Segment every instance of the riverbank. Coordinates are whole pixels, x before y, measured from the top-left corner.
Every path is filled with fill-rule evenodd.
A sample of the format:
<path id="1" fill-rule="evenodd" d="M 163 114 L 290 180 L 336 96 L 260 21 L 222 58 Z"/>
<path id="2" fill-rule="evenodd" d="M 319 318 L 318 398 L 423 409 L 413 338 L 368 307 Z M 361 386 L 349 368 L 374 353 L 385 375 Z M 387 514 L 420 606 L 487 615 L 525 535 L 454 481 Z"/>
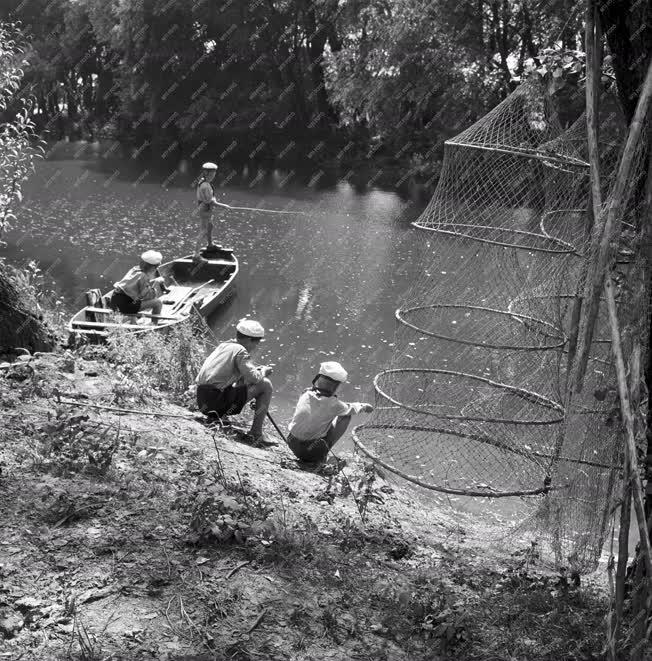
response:
<path id="1" fill-rule="evenodd" d="M 352 455 L 342 471 L 323 476 L 301 470 L 283 444 L 265 451 L 241 444 L 228 430 L 211 429 L 176 396 L 128 383 L 124 373 L 94 349 L 74 353 L 41 354 L 2 368 L 0 377 L 1 435 L 0 514 L 4 523 L 0 538 L 0 637 L 4 637 L 0 658 L 23 659 L 501 659 L 598 658 L 602 644 L 606 597 L 595 587 L 572 588 L 562 578 L 537 571 L 521 550 L 504 557 L 466 541 L 465 531 L 453 517 L 415 503 L 407 492 L 389 483 Z M 163 415 L 149 416 L 114 409 L 141 409 Z"/>

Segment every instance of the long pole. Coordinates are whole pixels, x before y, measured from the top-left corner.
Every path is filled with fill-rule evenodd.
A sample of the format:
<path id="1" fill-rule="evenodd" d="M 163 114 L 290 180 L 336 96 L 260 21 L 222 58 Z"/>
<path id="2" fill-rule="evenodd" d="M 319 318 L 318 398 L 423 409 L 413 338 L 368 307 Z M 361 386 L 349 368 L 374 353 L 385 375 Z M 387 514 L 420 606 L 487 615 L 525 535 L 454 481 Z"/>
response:
<path id="1" fill-rule="evenodd" d="M 625 429 L 627 461 L 627 467 L 632 489 L 632 494 L 637 520 L 642 555 L 646 568 L 648 589 L 652 590 L 652 553 L 645 514 L 642 494 L 643 490 L 639 472 L 634 426 L 634 419 L 631 408 L 626 371 L 623 354 L 614 293 L 611 277 L 607 276 L 605 283 L 604 291 L 606 297 L 612 336 L 612 350 L 615 358 L 621 414 Z"/>
<path id="2" fill-rule="evenodd" d="M 626 201 L 626 186 L 629 179 L 652 98 L 652 62 L 651 60 L 637 104 L 634 116 L 630 125 L 627 139 L 618 169 L 613 190 L 609 199 L 607 208 L 596 221 L 589 254 L 595 256 L 587 279 L 584 298 L 586 306 L 581 331 L 581 340 L 577 356 L 575 379 L 576 391 L 581 391 L 598 314 L 602 289 L 605 281 L 605 275 L 610 267 L 614 252 L 614 247 L 618 241 L 622 224 L 623 208 Z"/>
<path id="3" fill-rule="evenodd" d="M 267 412 L 267 416 L 270 421 L 283 441 L 287 444 L 287 440 L 283 433 L 274 420 L 269 412 Z"/>

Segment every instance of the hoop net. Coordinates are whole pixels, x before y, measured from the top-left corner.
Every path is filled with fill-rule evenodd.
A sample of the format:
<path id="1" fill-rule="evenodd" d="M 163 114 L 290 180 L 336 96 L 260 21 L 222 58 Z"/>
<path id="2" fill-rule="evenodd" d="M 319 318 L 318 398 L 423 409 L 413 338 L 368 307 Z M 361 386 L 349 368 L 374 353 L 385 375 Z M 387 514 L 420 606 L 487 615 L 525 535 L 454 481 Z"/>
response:
<path id="1" fill-rule="evenodd" d="M 540 534 L 557 561 L 583 571 L 593 568 L 600 555 L 609 518 L 620 457 L 613 396 L 593 395 L 607 391 L 615 383 L 606 310 L 601 308 L 583 393 L 568 401 L 567 386 L 576 338 L 577 317 L 576 300 L 585 276 L 592 219 L 586 205 L 590 186 L 584 116 L 563 131 L 547 92 L 535 82 L 526 83 L 470 128 L 446 143 L 441 177 L 435 195 L 413 226 L 423 234 L 425 250 L 422 273 L 396 311 L 397 327 L 392 365 L 375 377 L 376 409 L 369 422 L 354 429 L 354 440 L 359 450 L 396 475 L 429 490 L 463 496 L 500 498 L 539 495 L 531 501 L 532 513 L 523 524 Z M 621 129 L 611 114 L 600 131 L 603 182 L 607 198 L 618 159 Z"/>

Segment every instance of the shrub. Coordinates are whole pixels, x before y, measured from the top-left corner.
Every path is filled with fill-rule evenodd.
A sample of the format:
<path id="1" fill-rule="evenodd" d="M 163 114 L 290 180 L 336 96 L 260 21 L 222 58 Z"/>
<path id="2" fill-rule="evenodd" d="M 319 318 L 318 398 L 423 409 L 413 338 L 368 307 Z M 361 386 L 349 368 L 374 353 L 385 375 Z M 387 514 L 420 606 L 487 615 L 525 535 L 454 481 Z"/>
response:
<path id="1" fill-rule="evenodd" d="M 106 473 L 120 444 L 120 431 L 106 425 L 90 422 L 88 415 L 70 413 L 68 409 L 62 407 L 57 409 L 54 418 L 34 430 L 36 442 L 30 453 L 33 461 L 42 469 L 58 475 L 83 472 L 98 474 Z"/>
<path id="2" fill-rule="evenodd" d="M 136 336 L 129 332 L 121 329 L 110 334 L 108 341 L 108 359 L 119 367 L 134 389 L 146 392 L 149 386 L 172 392 L 177 395 L 182 395 L 193 382 L 204 360 L 205 329 L 191 321 L 176 326 L 166 333 L 154 332 Z"/>

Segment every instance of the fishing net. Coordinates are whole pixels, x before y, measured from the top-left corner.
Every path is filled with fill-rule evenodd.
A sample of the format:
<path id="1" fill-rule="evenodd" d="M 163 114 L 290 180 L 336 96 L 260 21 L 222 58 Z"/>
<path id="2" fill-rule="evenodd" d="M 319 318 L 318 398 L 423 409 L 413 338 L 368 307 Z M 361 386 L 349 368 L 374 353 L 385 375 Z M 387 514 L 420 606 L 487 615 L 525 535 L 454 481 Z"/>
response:
<path id="1" fill-rule="evenodd" d="M 529 80 L 474 125 L 446 143 L 441 177 L 434 196 L 414 225 L 422 233 L 425 250 L 422 273 L 396 311 L 397 329 L 392 363 L 375 377 L 376 408 L 369 422 L 354 429 L 354 441 L 360 451 L 391 472 L 429 490 L 462 496 L 489 497 L 538 496 L 529 500 L 532 512 L 522 524 L 540 535 L 557 561 L 581 571 L 593 568 L 599 557 L 613 502 L 613 491 L 620 459 L 619 420 L 613 387 L 614 377 L 606 309 L 601 305 L 584 390 L 569 401 L 568 381 L 577 339 L 578 294 L 586 276 L 586 264 L 593 218 L 587 206 L 590 184 L 584 116 L 563 131 L 552 101 L 541 84 Z M 602 181 L 605 198 L 611 188 L 621 146 L 623 123 L 607 112 L 600 133 Z"/>

